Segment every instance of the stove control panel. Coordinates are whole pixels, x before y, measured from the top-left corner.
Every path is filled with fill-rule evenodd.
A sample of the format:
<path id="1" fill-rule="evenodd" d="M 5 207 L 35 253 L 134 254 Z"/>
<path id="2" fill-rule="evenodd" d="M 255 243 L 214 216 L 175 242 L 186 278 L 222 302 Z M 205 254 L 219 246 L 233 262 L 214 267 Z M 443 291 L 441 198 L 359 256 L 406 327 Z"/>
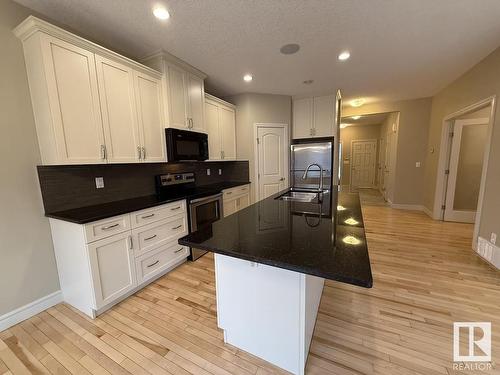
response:
<path id="1" fill-rule="evenodd" d="M 171 185 L 191 183 L 195 182 L 195 175 L 192 171 L 188 173 L 169 174 L 161 175 L 157 176 L 157 184 L 161 186 L 167 186 Z"/>

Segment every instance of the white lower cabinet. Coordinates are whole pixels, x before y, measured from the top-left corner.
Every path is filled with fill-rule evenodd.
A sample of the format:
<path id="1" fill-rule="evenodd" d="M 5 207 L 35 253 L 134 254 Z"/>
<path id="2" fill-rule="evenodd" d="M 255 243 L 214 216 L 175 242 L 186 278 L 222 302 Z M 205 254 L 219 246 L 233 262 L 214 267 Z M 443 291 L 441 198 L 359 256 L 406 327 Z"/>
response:
<path id="1" fill-rule="evenodd" d="M 228 216 L 239 211 L 240 210 L 245 208 L 250 205 L 250 184 L 237 187 L 223 190 L 223 205 L 224 217 Z"/>
<path id="2" fill-rule="evenodd" d="M 55 219 L 50 219 L 53 240 L 61 288 L 65 302 L 93 318 L 153 280 L 184 262 L 189 254 L 189 248 L 178 244 L 178 239 L 188 233 L 186 202 L 183 200 L 82 225 Z"/>
<path id="3" fill-rule="evenodd" d="M 88 245 L 90 268 L 92 275 L 93 287 L 95 295 L 96 308 L 98 309 L 110 303 L 135 288 L 137 284 L 135 272 L 135 261 L 131 239 L 131 235 L 127 232 L 97 241 Z"/>

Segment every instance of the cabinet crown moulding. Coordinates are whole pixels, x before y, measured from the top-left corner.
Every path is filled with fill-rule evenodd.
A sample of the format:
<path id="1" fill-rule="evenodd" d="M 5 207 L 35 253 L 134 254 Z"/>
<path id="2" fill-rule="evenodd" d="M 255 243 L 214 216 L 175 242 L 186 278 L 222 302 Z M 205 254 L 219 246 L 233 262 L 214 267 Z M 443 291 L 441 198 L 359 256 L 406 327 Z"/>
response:
<path id="1" fill-rule="evenodd" d="M 141 58 L 140 61 L 148 65 L 148 62 L 156 60 L 156 61 L 161 60 L 171 64 L 175 65 L 188 72 L 197 76 L 203 80 L 207 78 L 207 74 L 196 68 L 172 54 L 162 49 Z"/>
<path id="2" fill-rule="evenodd" d="M 219 103 L 233 109 L 237 109 L 235 105 L 217 97 L 207 93 L 205 93 L 205 100 L 214 102 Z"/>
<path id="3" fill-rule="evenodd" d="M 28 16 L 26 19 L 13 29 L 13 33 L 22 41 L 24 42 L 32 36 L 39 32 L 46 34 L 85 49 L 89 51 L 111 59 L 119 59 L 122 63 L 126 63 L 135 69 L 154 76 L 160 79 L 162 74 L 156 70 L 146 66 L 140 63 L 90 41 L 34 16 Z"/>

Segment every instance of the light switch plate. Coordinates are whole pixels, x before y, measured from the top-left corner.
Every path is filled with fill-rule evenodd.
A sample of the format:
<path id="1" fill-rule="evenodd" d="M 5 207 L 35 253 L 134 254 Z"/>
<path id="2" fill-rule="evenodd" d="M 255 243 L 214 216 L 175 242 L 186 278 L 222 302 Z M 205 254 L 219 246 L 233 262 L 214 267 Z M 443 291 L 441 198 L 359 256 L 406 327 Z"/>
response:
<path id="1" fill-rule="evenodd" d="M 496 245 L 497 235 L 496 233 L 491 233 L 491 235 L 490 242 L 495 245 Z"/>
<path id="2" fill-rule="evenodd" d="M 96 188 L 99 189 L 104 188 L 104 178 L 102 177 L 96 177 L 95 180 Z"/>
<path id="3" fill-rule="evenodd" d="M 416 162 L 416 168 L 420 168 L 421 166 L 421 162 Z"/>
<path id="4" fill-rule="evenodd" d="M 207 169 L 207 175 L 210 176 L 211 175 L 211 171 L 208 167 Z"/>
<path id="5" fill-rule="evenodd" d="M 218 169 L 219 176 L 220 175 L 222 175 L 222 169 Z"/>

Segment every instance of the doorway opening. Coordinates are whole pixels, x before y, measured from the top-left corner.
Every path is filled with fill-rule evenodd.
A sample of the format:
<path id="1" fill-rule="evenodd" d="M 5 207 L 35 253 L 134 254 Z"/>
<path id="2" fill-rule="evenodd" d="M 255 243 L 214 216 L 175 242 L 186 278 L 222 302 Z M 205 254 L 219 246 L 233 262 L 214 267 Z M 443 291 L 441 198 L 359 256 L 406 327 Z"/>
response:
<path id="1" fill-rule="evenodd" d="M 394 183 L 394 176 L 396 161 L 396 153 L 398 130 L 399 112 L 387 112 L 345 117 L 342 118 L 340 129 L 340 141 L 343 145 L 341 163 L 341 180 L 344 190 L 357 191 L 371 189 L 367 194 L 380 194 L 386 202 L 391 203 L 393 199 Z"/>
<path id="2" fill-rule="evenodd" d="M 491 97 L 445 117 L 443 124 L 434 210 L 433 217 L 438 220 L 468 223 L 474 223 L 473 247 L 476 247 L 479 230 L 481 209 L 491 140 L 495 98 Z"/>

